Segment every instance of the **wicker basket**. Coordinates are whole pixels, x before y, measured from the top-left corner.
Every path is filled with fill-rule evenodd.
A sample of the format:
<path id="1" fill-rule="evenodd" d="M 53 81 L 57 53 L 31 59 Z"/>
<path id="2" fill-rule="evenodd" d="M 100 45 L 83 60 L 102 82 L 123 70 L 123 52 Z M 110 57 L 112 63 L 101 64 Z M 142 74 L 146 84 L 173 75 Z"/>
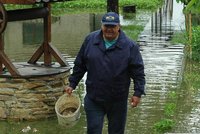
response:
<path id="1" fill-rule="evenodd" d="M 55 105 L 55 109 L 57 116 L 58 120 L 58 124 L 64 126 L 71 126 L 77 123 L 77 122 L 80 117 L 80 111 L 81 103 L 80 99 L 77 95 L 73 94 L 69 96 L 70 95 L 65 94 L 61 96 L 58 100 Z"/>

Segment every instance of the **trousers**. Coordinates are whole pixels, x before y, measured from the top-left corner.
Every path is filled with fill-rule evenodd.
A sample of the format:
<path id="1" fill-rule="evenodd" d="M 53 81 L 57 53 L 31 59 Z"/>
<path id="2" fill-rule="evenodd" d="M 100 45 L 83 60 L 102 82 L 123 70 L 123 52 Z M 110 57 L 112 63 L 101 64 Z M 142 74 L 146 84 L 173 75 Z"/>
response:
<path id="1" fill-rule="evenodd" d="M 86 93 L 86 95 L 84 99 L 84 109 L 86 113 L 87 125 L 87 134 L 102 134 L 103 125 L 104 123 L 104 119 L 105 115 L 106 115 L 108 123 L 108 134 L 124 134 L 126 121 L 127 113 L 127 100 L 118 101 L 114 102 L 96 101 L 89 98 Z"/>

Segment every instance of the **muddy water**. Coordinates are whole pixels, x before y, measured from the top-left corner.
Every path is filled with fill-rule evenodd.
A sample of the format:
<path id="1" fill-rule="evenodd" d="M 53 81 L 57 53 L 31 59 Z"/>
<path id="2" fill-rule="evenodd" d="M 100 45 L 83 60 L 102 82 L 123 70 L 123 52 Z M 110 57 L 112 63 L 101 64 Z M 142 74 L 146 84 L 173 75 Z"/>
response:
<path id="1" fill-rule="evenodd" d="M 182 5 L 170 0 L 166 0 L 166 4 L 154 13 L 145 12 L 138 11 L 136 16 L 135 14 L 133 18 L 127 18 L 122 14 L 120 17 L 122 25 L 128 25 L 138 23 L 144 25 L 145 27 L 138 40 L 141 47 L 141 52 L 144 58 L 146 78 L 147 79 L 146 92 L 147 95 L 143 97 L 142 101 L 139 107 L 133 109 L 129 107 L 126 129 L 126 134 L 149 134 L 154 133 L 153 126 L 157 122 L 164 118 L 164 109 L 165 105 L 168 101 L 168 93 L 172 90 L 178 91 L 179 93 L 177 100 L 178 107 L 175 121 L 178 122 L 177 129 L 172 130 L 171 132 L 194 133 L 200 133 L 199 117 L 200 113 L 199 106 L 199 95 L 194 95 L 192 91 L 182 88 L 178 88 L 181 84 L 184 61 L 184 46 L 181 44 L 171 44 L 170 40 L 175 31 L 184 29 L 184 15 L 181 13 Z M 82 14 L 67 14 L 57 17 L 52 17 L 52 44 L 58 48 L 71 66 L 73 66 L 73 62 L 76 55 L 85 36 L 90 32 L 100 27 L 99 22 L 102 14 Z M 6 29 L 4 37 L 5 41 L 5 51 L 12 61 L 27 61 L 42 42 L 42 22 L 39 18 L 38 20 L 17 22 L 9 23 Z M 34 122 L 12 122 L 0 121 L 0 134 L 17 134 L 23 133 L 22 130 L 27 128 L 29 125 L 32 129 L 28 132 L 33 134 L 33 130 L 37 130 L 37 134 L 82 134 L 86 133 L 86 123 L 85 114 L 82 108 L 80 121 L 75 126 L 66 128 L 64 127 L 58 126 L 57 119 L 46 120 Z M 85 77 L 80 84 L 78 93 L 82 98 L 85 94 L 84 85 Z M 103 133 L 107 134 L 107 123 L 106 121 Z M 130 94 L 131 95 L 133 91 L 133 85 L 131 85 Z"/>

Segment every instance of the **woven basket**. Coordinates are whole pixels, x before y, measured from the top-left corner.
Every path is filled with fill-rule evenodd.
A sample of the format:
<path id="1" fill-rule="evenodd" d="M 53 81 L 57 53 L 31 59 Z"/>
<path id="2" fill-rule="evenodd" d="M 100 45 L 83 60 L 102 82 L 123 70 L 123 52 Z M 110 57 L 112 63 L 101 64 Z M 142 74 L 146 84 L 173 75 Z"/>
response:
<path id="1" fill-rule="evenodd" d="M 58 124 L 64 126 L 70 126 L 76 124 L 78 120 L 80 117 L 80 111 L 81 103 L 80 99 L 77 95 L 73 94 L 69 96 L 70 95 L 65 94 L 61 96 L 57 101 L 55 105 L 55 109 L 57 116 L 58 120 Z"/>

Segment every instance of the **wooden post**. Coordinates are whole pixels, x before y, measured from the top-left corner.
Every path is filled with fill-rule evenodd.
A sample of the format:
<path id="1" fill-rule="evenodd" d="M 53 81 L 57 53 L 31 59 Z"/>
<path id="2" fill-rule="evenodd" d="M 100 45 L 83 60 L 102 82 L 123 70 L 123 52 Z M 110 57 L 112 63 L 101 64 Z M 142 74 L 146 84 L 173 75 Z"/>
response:
<path id="1" fill-rule="evenodd" d="M 107 0 L 107 12 L 115 12 L 119 14 L 119 0 Z"/>
<path id="2" fill-rule="evenodd" d="M 190 56 L 191 59 L 192 57 L 192 16 L 190 12 L 189 15 L 188 20 L 189 18 L 188 22 L 189 20 L 189 48 L 190 52 L 189 50 Z"/>
<path id="3" fill-rule="evenodd" d="M 9 71 L 11 75 L 15 76 L 19 76 L 20 75 L 18 71 L 12 63 L 7 56 L 4 51 L 4 42 L 3 33 L 6 27 L 7 21 L 7 13 L 5 9 L 3 4 L 2 4 L 0 0 L 0 9 L 1 19 L 0 28 L 1 26 L 0 31 L 0 74 L 2 74 L 4 70 L 4 68 L 8 69 L 8 71 Z"/>
<path id="4" fill-rule="evenodd" d="M 16 77 L 20 76 L 20 73 L 18 71 L 12 63 L 7 56 L 4 51 L 4 43 L 3 38 L 1 33 L 0 36 L 0 74 L 4 73 L 3 72 L 3 64 L 7 70 L 8 68 L 8 70 L 12 76 Z"/>
<path id="5" fill-rule="evenodd" d="M 52 59 L 51 55 L 54 56 L 54 57 L 61 66 L 69 66 L 69 65 L 59 51 L 54 47 L 50 44 L 51 40 L 51 8 L 50 3 L 44 3 L 44 7 L 46 7 L 50 10 L 49 11 L 48 15 L 43 18 L 44 22 L 43 27 L 44 25 L 44 41 L 43 43 L 36 51 L 28 62 L 28 63 L 35 64 L 39 59 L 42 55 L 44 52 L 44 65 L 46 66 L 50 66 L 52 61 Z"/>
<path id="6" fill-rule="evenodd" d="M 44 65 L 46 66 L 50 66 L 51 64 L 51 60 L 52 60 L 49 47 L 49 42 L 51 42 L 51 14 L 50 10 L 51 12 L 51 7 L 50 3 L 44 3 L 44 7 L 47 7 L 49 10 L 49 14 L 45 17 L 44 17 L 43 21 L 44 19 L 44 41 L 43 45 L 44 51 Z"/>
<path id="7" fill-rule="evenodd" d="M 4 51 L 3 41 L 2 34 L 0 34 L 0 52 Z M 1 56 L 0 58 L 0 74 L 2 74 L 3 70 L 3 64 Z"/>

